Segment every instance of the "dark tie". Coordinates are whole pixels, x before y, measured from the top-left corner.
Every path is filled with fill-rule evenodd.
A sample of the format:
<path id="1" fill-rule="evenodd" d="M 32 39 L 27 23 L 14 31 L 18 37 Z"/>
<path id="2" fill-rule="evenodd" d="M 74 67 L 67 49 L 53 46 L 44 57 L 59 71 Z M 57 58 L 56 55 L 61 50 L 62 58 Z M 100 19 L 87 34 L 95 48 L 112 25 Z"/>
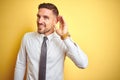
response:
<path id="1" fill-rule="evenodd" d="M 43 42 L 41 48 L 40 62 L 39 65 L 39 75 L 38 80 L 45 80 L 46 76 L 46 63 L 47 51 L 47 47 L 46 43 L 47 37 L 44 37 Z"/>

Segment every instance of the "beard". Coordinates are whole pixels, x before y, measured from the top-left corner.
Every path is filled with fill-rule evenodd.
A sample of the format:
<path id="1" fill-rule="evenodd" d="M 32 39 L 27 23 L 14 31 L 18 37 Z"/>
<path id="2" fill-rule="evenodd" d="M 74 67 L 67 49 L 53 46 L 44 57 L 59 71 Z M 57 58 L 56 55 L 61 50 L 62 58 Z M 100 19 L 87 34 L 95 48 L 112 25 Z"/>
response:
<path id="1" fill-rule="evenodd" d="M 41 34 L 45 34 L 50 32 L 53 31 L 53 27 L 49 27 L 47 28 L 46 24 L 41 24 L 43 23 L 37 25 L 38 29 L 38 33 Z"/>

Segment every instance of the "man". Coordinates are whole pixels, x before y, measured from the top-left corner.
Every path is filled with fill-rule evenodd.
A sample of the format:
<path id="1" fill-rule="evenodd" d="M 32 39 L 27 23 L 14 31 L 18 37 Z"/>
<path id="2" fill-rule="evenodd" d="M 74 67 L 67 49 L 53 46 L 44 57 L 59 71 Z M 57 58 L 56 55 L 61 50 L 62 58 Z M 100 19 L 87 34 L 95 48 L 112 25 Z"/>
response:
<path id="1" fill-rule="evenodd" d="M 16 66 L 14 76 L 14 80 L 23 80 L 24 78 L 25 71 L 27 71 L 26 74 L 27 72 L 26 76 L 27 80 L 63 80 L 63 72 L 65 56 L 67 55 L 79 68 L 86 68 L 88 64 L 88 60 L 86 55 L 71 39 L 68 32 L 68 27 L 65 22 L 62 16 L 60 16 L 57 8 L 54 4 L 48 3 L 43 3 L 38 6 L 37 20 L 37 32 L 34 32 L 26 33 L 23 38 L 16 62 Z M 59 29 L 58 29 L 54 26 L 59 22 L 60 24 Z M 43 46 L 44 44 L 44 48 Z M 42 79 L 41 77 L 42 75 Z"/>

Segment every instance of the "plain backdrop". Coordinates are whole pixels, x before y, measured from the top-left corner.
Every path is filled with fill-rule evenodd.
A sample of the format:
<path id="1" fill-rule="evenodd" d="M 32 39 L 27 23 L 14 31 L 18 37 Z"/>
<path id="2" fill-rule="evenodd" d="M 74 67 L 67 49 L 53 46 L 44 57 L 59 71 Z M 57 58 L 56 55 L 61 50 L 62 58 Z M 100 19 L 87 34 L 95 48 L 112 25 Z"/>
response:
<path id="1" fill-rule="evenodd" d="M 80 69 L 77 67 L 75 65 L 67 56 L 65 61 L 64 76 L 64 80 L 120 80 L 120 0 L 0 0 L 0 80 L 13 80 L 14 71 L 15 65 L 16 60 L 22 37 L 26 32 L 35 31 L 36 31 L 36 20 L 37 8 L 40 3 L 45 2 L 51 2 L 57 6 L 60 12 L 60 15 L 64 16 L 65 19 L 69 27 L 69 34 L 70 32 L 72 38 L 81 48 L 88 56 L 89 60 L 89 64 L 87 68 L 85 69 Z"/>

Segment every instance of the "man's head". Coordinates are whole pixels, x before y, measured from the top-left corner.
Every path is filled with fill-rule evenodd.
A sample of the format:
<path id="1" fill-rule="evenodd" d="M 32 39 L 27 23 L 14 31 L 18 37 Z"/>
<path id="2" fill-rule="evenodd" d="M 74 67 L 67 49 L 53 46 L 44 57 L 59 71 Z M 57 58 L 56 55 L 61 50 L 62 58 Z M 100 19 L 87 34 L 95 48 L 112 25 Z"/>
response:
<path id="1" fill-rule="evenodd" d="M 54 29 L 56 22 L 57 24 L 57 20 L 59 13 L 59 12 L 57 8 L 54 4 L 48 3 L 43 3 L 38 6 L 37 20 L 38 33 L 48 35 L 52 33 L 53 31 L 54 33 Z"/>
<path id="2" fill-rule="evenodd" d="M 53 11 L 53 12 L 57 17 L 59 14 L 59 12 L 57 8 L 54 4 L 48 3 L 43 3 L 39 5 L 38 8 L 38 9 L 42 8 L 46 8 Z"/>

